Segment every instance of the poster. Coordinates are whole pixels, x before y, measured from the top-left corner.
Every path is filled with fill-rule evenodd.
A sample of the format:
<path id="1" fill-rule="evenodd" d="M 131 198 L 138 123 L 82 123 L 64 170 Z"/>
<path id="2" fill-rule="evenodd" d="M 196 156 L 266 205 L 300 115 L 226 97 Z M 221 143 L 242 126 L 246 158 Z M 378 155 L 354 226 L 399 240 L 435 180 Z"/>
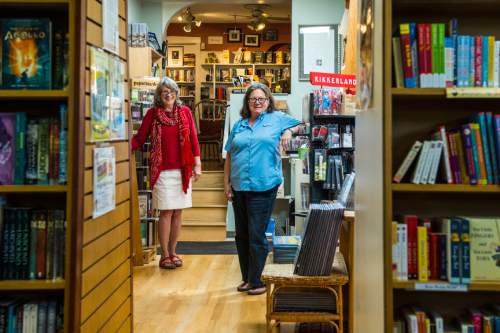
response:
<path id="1" fill-rule="evenodd" d="M 105 147 L 101 148 L 94 148 L 93 183 L 93 217 L 94 219 L 114 209 L 115 207 L 115 185 L 116 181 L 115 170 L 115 151 L 114 147 Z"/>
<path id="2" fill-rule="evenodd" d="M 117 57 L 109 54 L 99 49 L 91 47 L 90 50 L 90 72 L 91 80 L 90 87 L 91 97 L 90 101 L 91 117 L 91 142 L 117 140 L 123 140 L 127 138 L 126 127 L 125 129 L 124 78 L 125 68 L 123 62 Z"/>
<path id="3" fill-rule="evenodd" d="M 102 11 L 103 23 L 102 27 L 103 33 L 103 48 L 113 53 L 118 55 L 119 49 L 119 15 L 118 0 L 102 0 Z"/>
<path id="4" fill-rule="evenodd" d="M 99 49 L 91 47 L 90 50 L 90 85 L 91 131 L 91 137 L 92 141 L 104 141 L 110 139 L 109 116 L 109 100 L 108 102 L 110 80 L 109 63 L 109 58 L 107 53 Z"/>
<path id="5" fill-rule="evenodd" d="M 373 57 L 374 38 L 373 29 L 373 0 L 361 0 L 360 5 L 360 11 L 361 15 L 360 20 L 360 25 L 358 31 L 360 65 L 358 67 L 358 72 L 357 76 L 358 80 L 358 85 L 356 89 L 357 103 L 356 107 L 360 111 L 365 111 L 367 108 L 372 107 L 373 97 L 373 66 L 374 62 Z"/>

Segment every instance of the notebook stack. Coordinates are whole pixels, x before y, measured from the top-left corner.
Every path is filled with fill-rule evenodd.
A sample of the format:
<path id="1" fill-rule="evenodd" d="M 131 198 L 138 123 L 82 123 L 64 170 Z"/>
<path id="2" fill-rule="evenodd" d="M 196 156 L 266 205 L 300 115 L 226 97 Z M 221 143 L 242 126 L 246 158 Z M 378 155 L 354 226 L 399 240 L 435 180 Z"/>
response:
<path id="1" fill-rule="evenodd" d="M 336 306 L 335 297 L 332 292 L 324 288 L 281 288 L 276 291 L 273 308 L 275 312 L 323 312 L 336 313 Z"/>
<path id="2" fill-rule="evenodd" d="M 293 263 L 295 258 L 300 241 L 300 236 L 276 236 L 274 235 L 272 240 L 273 248 L 273 259 L 274 263 L 284 264 L 288 264 Z"/>
<path id="3" fill-rule="evenodd" d="M 338 243 L 344 211 L 344 206 L 334 202 L 334 204 L 311 204 L 306 220 L 304 232 L 295 263 L 294 274 L 305 276 L 326 276 L 331 274 L 335 253 Z"/>

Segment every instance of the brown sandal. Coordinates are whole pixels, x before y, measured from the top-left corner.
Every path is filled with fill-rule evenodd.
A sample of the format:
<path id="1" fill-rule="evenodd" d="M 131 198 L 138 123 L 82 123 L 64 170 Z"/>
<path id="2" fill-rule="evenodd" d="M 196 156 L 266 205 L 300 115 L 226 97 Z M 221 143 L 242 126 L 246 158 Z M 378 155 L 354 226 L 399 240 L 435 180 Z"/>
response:
<path id="1" fill-rule="evenodd" d="M 170 257 L 165 257 L 161 259 L 160 258 L 159 266 L 160 268 L 167 269 L 174 269 L 176 268 L 176 264 L 172 261 Z"/>
<path id="2" fill-rule="evenodd" d="M 171 255 L 170 258 L 172 262 L 173 262 L 176 267 L 181 267 L 183 265 L 183 261 L 182 260 L 179 256 L 175 255 Z"/>

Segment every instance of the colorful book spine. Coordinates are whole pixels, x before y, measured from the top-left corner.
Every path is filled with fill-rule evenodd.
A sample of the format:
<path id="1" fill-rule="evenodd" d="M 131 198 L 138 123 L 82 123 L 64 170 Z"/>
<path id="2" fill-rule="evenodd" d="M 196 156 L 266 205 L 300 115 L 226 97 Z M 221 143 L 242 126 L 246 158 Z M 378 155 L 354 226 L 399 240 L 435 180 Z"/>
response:
<path id="1" fill-rule="evenodd" d="M 408 272 L 408 279 L 417 279 L 418 275 L 418 267 L 417 234 L 418 217 L 415 215 L 405 215 L 404 218 L 404 222 L 407 227 L 407 241 L 408 245 L 407 250 Z"/>
<path id="2" fill-rule="evenodd" d="M 484 162 L 486 172 L 487 184 L 494 184 L 493 173 L 492 167 L 490 159 L 491 154 L 490 153 L 490 148 L 488 138 L 487 127 L 486 116 L 484 112 L 479 112 L 476 116 L 476 121 L 479 125 L 479 133 L 481 138 L 481 142 Z"/>
<path id="3" fill-rule="evenodd" d="M 468 54 L 467 64 L 469 73 L 469 76 L 468 87 L 474 87 L 475 81 L 476 70 L 475 65 L 475 41 L 474 36 L 468 36 L 467 42 L 467 46 L 469 51 L 467 54 Z"/>
<path id="4" fill-rule="evenodd" d="M 466 164 L 471 186 L 472 185 L 476 185 L 478 183 L 479 173 L 479 169 L 477 159 L 477 154 L 478 153 L 474 154 L 473 143 L 473 134 L 469 123 L 462 126 L 462 135 L 464 151 L 466 159 Z"/>
<path id="5" fill-rule="evenodd" d="M 412 50 L 410 32 L 410 24 L 400 24 L 401 51 L 403 63 L 403 68 L 405 84 L 405 88 L 417 88 L 417 83 L 416 78 L 413 71 L 412 56 Z"/>
<path id="6" fill-rule="evenodd" d="M 474 159 L 476 168 L 479 172 L 478 173 L 478 184 L 483 185 L 487 185 L 488 181 L 487 180 L 483 149 L 480 131 L 479 128 L 479 124 L 475 123 L 470 124 L 471 131 L 471 135 L 473 147 Z"/>
<path id="7" fill-rule="evenodd" d="M 438 279 L 441 280 L 446 281 L 448 280 L 447 271 L 447 235 L 442 233 L 441 233 L 439 234 L 438 235 L 438 250 L 439 268 Z"/>
<path id="8" fill-rule="evenodd" d="M 482 87 L 488 87 L 488 79 L 489 67 L 488 63 L 489 55 L 489 47 L 488 36 L 482 36 L 481 43 L 482 41 Z"/>
<path id="9" fill-rule="evenodd" d="M 482 36 L 476 36 L 475 39 L 475 82 L 474 86 L 477 87 L 482 87 L 483 79 L 483 58 L 482 60 L 483 54 L 483 49 Z"/>
<path id="10" fill-rule="evenodd" d="M 58 180 L 59 184 L 66 184 L 67 180 L 67 104 L 61 104 L 59 110 L 59 124 L 60 128 L 59 141 L 59 171 Z"/>
<path id="11" fill-rule="evenodd" d="M 460 234 L 461 256 L 461 283 L 466 284 L 470 283 L 471 272 L 470 265 L 470 222 L 466 219 L 462 218 L 459 219 L 460 223 Z"/>
<path id="12" fill-rule="evenodd" d="M 498 152 L 497 152 L 495 140 L 495 135 L 493 123 L 493 116 L 492 112 L 486 112 L 486 127 L 487 131 L 488 141 L 490 156 L 490 161 L 492 166 L 493 180 L 493 184 L 500 184 L 500 173 L 497 157 Z"/>
<path id="13" fill-rule="evenodd" d="M 445 32 L 446 28 L 444 23 L 438 23 L 438 48 L 439 56 L 438 71 L 439 69 L 438 76 L 438 87 L 443 88 L 446 86 L 445 83 Z"/>
<path id="14" fill-rule="evenodd" d="M 462 270 L 460 257 L 461 258 L 460 230 L 461 223 L 459 219 L 451 218 L 449 224 L 450 249 L 449 264 L 450 268 L 449 281 L 451 283 L 461 283 L 461 270 Z"/>
<path id="15" fill-rule="evenodd" d="M 428 255 L 427 232 L 427 228 L 423 226 L 418 226 L 417 229 L 418 254 L 418 280 L 422 282 L 428 281 Z"/>
<path id="16" fill-rule="evenodd" d="M 26 159 L 26 142 L 25 142 L 27 122 L 25 112 L 16 112 L 16 142 L 15 140 L 16 147 L 15 159 L 16 159 L 14 171 L 14 184 L 19 185 L 24 184 L 25 171 Z"/>
<path id="17" fill-rule="evenodd" d="M 494 81 L 495 70 L 494 66 L 495 60 L 495 37 L 493 36 L 487 36 L 488 46 L 488 51 L 489 49 L 488 56 L 488 87 L 494 87 Z"/>
<path id="18" fill-rule="evenodd" d="M 438 23 L 431 23 L 431 38 L 432 60 L 432 87 L 438 87 L 439 85 L 440 60 L 439 41 Z"/>
<path id="19" fill-rule="evenodd" d="M 472 184 L 469 174 L 467 170 L 467 160 L 465 148 L 465 143 L 463 139 L 462 141 L 462 134 L 458 131 L 453 133 L 453 136 L 455 140 L 456 144 L 458 161 L 460 170 L 461 182 L 463 184 Z"/>

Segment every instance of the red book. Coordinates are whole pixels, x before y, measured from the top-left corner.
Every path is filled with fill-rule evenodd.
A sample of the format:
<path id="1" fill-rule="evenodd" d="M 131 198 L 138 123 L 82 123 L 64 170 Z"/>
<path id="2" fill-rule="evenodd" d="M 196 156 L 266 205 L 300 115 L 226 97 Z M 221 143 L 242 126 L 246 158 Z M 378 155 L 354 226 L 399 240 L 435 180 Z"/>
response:
<path id="1" fill-rule="evenodd" d="M 407 81 L 413 82 L 415 78 L 413 73 L 413 69 L 411 53 L 411 46 L 410 29 L 409 24 L 400 24 L 400 36 L 401 50 L 403 70 L 405 81 L 405 88 L 416 88 L 412 84 Z"/>
<path id="2" fill-rule="evenodd" d="M 429 260 L 430 273 L 430 279 L 433 280 L 438 280 L 439 278 L 439 251 L 438 246 L 439 248 L 438 241 L 439 243 L 438 234 L 434 233 L 431 233 L 429 239 L 430 237 L 430 255 Z"/>
<path id="3" fill-rule="evenodd" d="M 475 87 L 482 87 L 482 62 L 483 64 L 482 57 L 482 36 L 476 36 L 475 39 L 475 62 L 474 60 L 475 66 Z"/>
<path id="4" fill-rule="evenodd" d="M 422 86 L 423 75 L 428 74 L 427 69 L 428 69 L 426 61 L 427 61 L 426 55 L 425 52 L 426 47 L 425 44 L 425 24 L 417 24 L 417 29 L 418 39 L 417 37 L 418 53 L 419 73 L 418 73 L 420 77 L 421 87 L 425 87 L 425 82 Z"/>
<path id="5" fill-rule="evenodd" d="M 427 256 L 428 264 L 427 262 L 428 272 L 428 276 L 430 280 L 431 272 L 430 257 L 431 259 L 430 243 L 431 225 L 431 221 L 429 218 L 425 218 L 423 221 L 423 225 L 427 230 Z"/>
<path id="6" fill-rule="evenodd" d="M 430 25 L 429 23 L 424 25 L 425 30 L 424 34 L 425 42 L 425 48 L 426 66 L 427 64 L 426 72 L 429 76 L 429 78 L 432 74 L 432 44 L 431 27 L 431 23 Z"/>
<path id="7" fill-rule="evenodd" d="M 408 279 L 417 279 L 418 275 L 417 246 L 417 233 L 418 217 L 415 215 L 404 215 L 404 222 L 407 226 L 407 240 L 408 246 L 407 250 L 408 252 L 407 256 L 408 262 Z"/>

